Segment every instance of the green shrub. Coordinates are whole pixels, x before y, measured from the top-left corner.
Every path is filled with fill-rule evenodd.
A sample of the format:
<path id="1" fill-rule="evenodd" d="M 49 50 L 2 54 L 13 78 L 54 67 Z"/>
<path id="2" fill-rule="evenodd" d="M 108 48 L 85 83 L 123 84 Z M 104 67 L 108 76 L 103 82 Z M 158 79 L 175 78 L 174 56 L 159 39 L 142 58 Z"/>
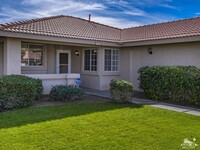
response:
<path id="1" fill-rule="evenodd" d="M 43 88 L 42 81 L 43 80 L 30 78 L 28 79 L 33 79 L 34 82 L 32 83 L 36 85 L 35 86 L 37 90 L 36 100 L 37 99 L 39 99 L 43 92 Z"/>
<path id="2" fill-rule="evenodd" d="M 24 107 L 29 105 L 32 104 L 33 101 L 41 95 L 43 89 L 42 87 L 42 83 L 39 79 L 35 79 L 28 77 L 20 75 L 7 75 L 9 76 L 4 76 L 0 77 L 0 110 Z"/>
<path id="3" fill-rule="evenodd" d="M 82 89 L 74 85 L 57 85 L 53 87 L 52 88 L 50 92 L 50 98 L 54 99 L 52 100 L 65 101 L 70 101 L 78 99 L 80 99 L 80 97 L 81 97 L 83 93 Z"/>
<path id="4" fill-rule="evenodd" d="M 111 80 L 110 85 L 110 90 L 111 96 L 113 100 L 113 101 L 118 102 L 130 102 L 132 98 L 133 94 L 133 86 L 130 82 L 123 80 Z"/>
<path id="5" fill-rule="evenodd" d="M 200 105 L 200 69 L 197 68 L 193 66 L 156 66 L 152 67 L 143 67 L 139 69 L 138 73 L 140 74 L 139 78 L 140 82 L 140 88 L 145 92 L 147 96 L 154 100 L 168 100 L 179 103 L 186 104 Z"/>

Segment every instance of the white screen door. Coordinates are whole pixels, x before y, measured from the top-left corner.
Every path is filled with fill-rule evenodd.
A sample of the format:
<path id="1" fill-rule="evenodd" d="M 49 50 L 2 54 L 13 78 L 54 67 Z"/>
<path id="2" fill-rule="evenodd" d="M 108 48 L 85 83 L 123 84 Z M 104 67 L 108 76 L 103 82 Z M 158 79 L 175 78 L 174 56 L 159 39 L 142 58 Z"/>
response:
<path id="1" fill-rule="evenodd" d="M 64 50 L 57 50 L 57 63 L 56 70 L 57 74 L 63 74 L 70 73 L 71 71 L 71 56 L 70 51 Z"/>

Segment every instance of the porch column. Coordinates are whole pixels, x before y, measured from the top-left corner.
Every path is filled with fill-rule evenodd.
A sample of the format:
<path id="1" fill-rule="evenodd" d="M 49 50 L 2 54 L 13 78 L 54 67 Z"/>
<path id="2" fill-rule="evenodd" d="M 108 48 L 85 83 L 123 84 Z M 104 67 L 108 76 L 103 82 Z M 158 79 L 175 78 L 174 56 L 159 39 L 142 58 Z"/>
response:
<path id="1" fill-rule="evenodd" d="M 21 41 L 20 39 L 8 38 L 7 38 L 4 43 L 4 75 L 19 74 L 21 74 Z"/>

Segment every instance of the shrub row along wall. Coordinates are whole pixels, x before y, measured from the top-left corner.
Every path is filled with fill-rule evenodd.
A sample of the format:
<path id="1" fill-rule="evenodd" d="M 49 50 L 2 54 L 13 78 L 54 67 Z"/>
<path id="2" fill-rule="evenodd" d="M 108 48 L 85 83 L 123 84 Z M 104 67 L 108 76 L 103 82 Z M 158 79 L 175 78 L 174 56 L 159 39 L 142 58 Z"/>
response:
<path id="1" fill-rule="evenodd" d="M 54 86 L 53 86 L 50 93 L 50 97 L 52 100 L 63 101 L 71 101 L 75 100 L 80 99 L 83 94 L 83 92 L 81 88 L 74 85 L 56 85 Z"/>
<path id="2" fill-rule="evenodd" d="M 140 82 L 140 87 L 145 93 L 148 97 L 154 100 L 168 100 L 184 104 L 200 105 L 200 69 L 197 68 L 193 66 L 155 66 L 153 67 L 143 67 L 139 69 L 138 73 L 140 74 L 139 78 Z"/>
<path id="3" fill-rule="evenodd" d="M 38 79 L 35 79 L 28 77 L 20 75 L 11 75 L 7 76 L 4 76 L 0 77 L 0 110 L 24 107 L 29 105 L 33 103 L 32 102 L 40 96 L 43 90 L 42 83 L 42 81 Z"/>

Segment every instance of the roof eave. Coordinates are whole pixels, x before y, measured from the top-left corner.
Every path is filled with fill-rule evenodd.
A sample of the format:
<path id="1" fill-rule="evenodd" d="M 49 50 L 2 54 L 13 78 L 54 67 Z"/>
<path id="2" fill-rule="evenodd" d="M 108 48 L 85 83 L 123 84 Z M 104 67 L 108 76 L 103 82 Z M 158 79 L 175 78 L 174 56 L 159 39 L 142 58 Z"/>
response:
<path id="1" fill-rule="evenodd" d="M 89 45 L 96 46 L 107 46 L 116 47 L 120 47 L 120 44 L 116 42 L 112 42 L 102 41 L 94 40 L 88 39 L 90 40 L 84 39 L 72 38 L 60 37 L 44 35 L 29 34 L 25 33 L 21 33 L 5 31 L 0 31 L 0 36 L 5 37 L 17 38 L 26 39 L 34 40 L 49 41 L 56 42 L 67 43 L 71 43 L 85 46 Z"/>
<path id="2" fill-rule="evenodd" d="M 125 47 L 140 46 L 151 45 L 166 44 L 178 43 L 189 42 L 195 42 L 200 41 L 200 35 L 193 35 L 193 36 L 177 37 L 173 38 L 157 39 L 147 40 L 141 41 L 125 42 L 124 43 L 121 47 Z"/>
<path id="3" fill-rule="evenodd" d="M 141 46 L 150 45 L 167 44 L 176 43 L 189 42 L 193 42 L 200 41 L 200 35 L 194 36 L 179 37 L 173 38 L 160 39 L 156 39 L 141 41 L 123 42 L 110 42 L 94 40 L 90 40 L 74 38 L 69 38 L 52 36 L 38 35 L 32 34 L 20 33 L 4 31 L 0 31 L 0 37 L 6 37 L 17 38 L 41 41 L 48 42 L 58 42 L 67 44 L 72 44 L 82 46 L 100 46 L 119 47 L 126 47 Z"/>

